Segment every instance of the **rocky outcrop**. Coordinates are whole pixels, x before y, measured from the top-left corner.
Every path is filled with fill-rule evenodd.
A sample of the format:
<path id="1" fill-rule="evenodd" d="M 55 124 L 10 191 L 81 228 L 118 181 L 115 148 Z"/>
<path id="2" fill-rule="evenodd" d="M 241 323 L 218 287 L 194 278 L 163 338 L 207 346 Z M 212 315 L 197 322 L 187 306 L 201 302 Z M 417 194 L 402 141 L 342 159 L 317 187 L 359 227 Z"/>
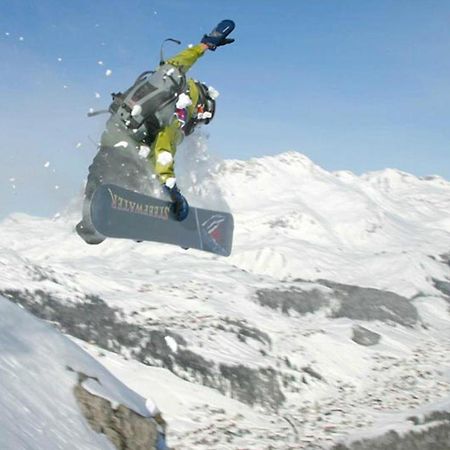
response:
<path id="1" fill-rule="evenodd" d="M 330 302 L 328 296 L 318 289 L 304 291 L 298 288 L 294 288 L 286 290 L 262 289 L 256 291 L 257 300 L 262 306 L 266 306 L 276 310 L 280 310 L 283 314 L 289 314 L 291 311 L 303 315 L 316 312 L 323 307 L 328 306 Z"/>
<path id="2" fill-rule="evenodd" d="M 450 282 L 434 279 L 433 280 L 433 281 L 435 288 L 439 290 L 445 296 L 448 301 L 450 301 Z"/>
<path id="3" fill-rule="evenodd" d="M 186 380 L 203 384 L 231 397 L 251 405 L 260 404 L 274 410 L 278 409 L 285 399 L 280 386 L 280 374 L 269 367 L 263 368 L 251 368 L 238 365 L 218 364 L 189 349 L 186 340 L 178 334 L 164 328 L 152 329 L 144 325 L 129 323 L 121 315 L 121 310 L 110 307 L 101 297 L 88 295 L 80 302 L 63 302 L 42 290 L 32 291 L 6 290 L 1 293 L 13 302 L 21 305 L 38 317 L 56 324 L 63 332 L 113 352 L 131 355 L 135 359 L 145 364 L 164 367 Z M 272 344 L 268 335 L 239 321 L 225 320 L 222 326 L 234 332 L 239 340 L 253 339 L 269 347 Z M 176 348 L 172 348 L 167 342 L 169 336 L 176 344 Z"/>
<path id="4" fill-rule="evenodd" d="M 353 333 L 352 340 L 357 343 L 364 346 L 372 346 L 378 344 L 381 338 L 379 334 L 369 330 L 366 328 L 356 324 L 353 328 Z"/>
<path id="5" fill-rule="evenodd" d="M 109 401 L 103 397 L 92 394 L 84 387 L 84 383 L 89 377 L 78 372 L 78 382 L 74 389 L 74 394 L 81 411 L 94 431 L 106 435 L 118 450 L 152 450 L 156 449 L 157 432 L 156 423 L 150 418 L 143 417 L 130 409 L 123 405 L 114 405 Z M 92 379 L 96 382 L 99 380 Z"/>
<path id="6" fill-rule="evenodd" d="M 332 317 L 335 318 L 345 317 L 355 320 L 374 321 L 378 320 L 387 323 L 394 323 L 410 327 L 414 326 L 419 321 L 419 315 L 417 310 L 411 302 L 406 298 L 392 292 L 374 289 L 336 283 L 321 279 L 320 283 L 332 289 L 334 298 L 338 300 L 339 306 L 335 308 Z"/>
<path id="7" fill-rule="evenodd" d="M 256 291 L 256 297 L 259 304 L 279 311 L 284 314 L 289 315 L 292 311 L 302 315 L 315 312 L 324 308 L 333 307 L 329 317 L 336 318 L 345 317 L 355 320 L 374 321 L 378 320 L 388 323 L 395 323 L 410 327 L 418 323 L 419 317 L 416 307 L 408 299 L 392 292 L 337 283 L 326 280 L 318 280 L 319 284 L 328 289 L 317 288 L 310 290 L 304 290 L 298 286 L 283 290 L 273 289 L 260 289 Z"/>
<path id="8" fill-rule="evenodd" d="M 347 445 L 343 444 L 339 444 L 333 447 L 332 450 L 450 450 L 450 412 L 435 412 L 427 416 L 423 420 L 413 417 L 409 419 L 415 424 L 415 429 L 400 435 L 400 434 L 394 431 L 390 431 L 383 435 L 375 438 L 359 440 L 351 443 Z"/>
<path id="9" fill-rule="evenodd" d="M 221 363 L 210 359 L 191 349 L 187 338 L 156 323 L 133 323 L 127 320 L 122 310 L 110 306 L 99 296 L 86 295 L 80 300 L 62 300 L 44 290 L 4 290 L 3 295 L 26 308 L 35 315 L 58 325 L 63 332 L 111 351 L 131 357 L 145 364 L 167 368 L 180 377 L 188 381 L 202 384 L 250 405 L 261 405 L 276 411 L 284 404 L 287 390 L 301 389 L 305 371 L 301 374 L 294 374 L 290 367 L 287 374 L 268 359 L 267 364 L 256 367 Z M 294 314 L 306 315 L 323 309 L 331 317 L 346 317 L 356 320 L 374 321 L 378 320 L 412 327 L 419 319 L 417 310 L 409 300 L 391 292 L 340 284 L 323 280 L 311 286 L 295 285 L 287 289 L 258 289 L 255 294 L 259 304 L 287 315 Z M 257 346 L 263 356 L 271 352 L 272 343 L 269 335 L 244 321 L 224 317 L 216 322 L 213 327 L 233 334 L 242 342 L 250 341 Z M 361 327 L 353 330 L 353 340 L 362 345 L 375 345 L 381 337 Z"/>
<path id="10" fill-rule="evenodd" d="M 261 368 L 258 370 L 252 369 L 242 365 L 232 366 L 221 364 L 220 369 L 221 374 L 224 378 L 229 389 L 236 393 L 236 398 L 245 403 L 252 405 L 261 404 L 273 409 L 277 409 L 285 401 L 285 397 L 280 388 L 276 371 L 271 368 Z M 226 393 L 227 388 L 220 389 Z"/>
<path id="11" fill-rule="evenodd" d="M 447 254 L 440 255 L 442 261 L 449 266 L 450 266 L 450 253 L 445 253 Z"/>

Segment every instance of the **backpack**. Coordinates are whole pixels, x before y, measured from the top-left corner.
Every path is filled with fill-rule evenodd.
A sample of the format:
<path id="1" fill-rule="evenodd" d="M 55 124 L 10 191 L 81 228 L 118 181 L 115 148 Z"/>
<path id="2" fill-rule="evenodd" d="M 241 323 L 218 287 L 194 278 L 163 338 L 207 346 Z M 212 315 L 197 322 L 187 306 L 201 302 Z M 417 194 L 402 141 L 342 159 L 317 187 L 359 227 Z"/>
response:
<path id="1" fill-rule="evenodd" d="M 113 115 L 110 119 L 122 128 L 124 126 L 135 140 L 148 142 L 152 141 L 160 130 L 171 123 L 176 109 L 176 103 L 179 95 L 186 90 L 186 78 L 184 73 L 175 66 L 168 64 L 163 64 L 155 71 L 148 71 L 141 74 L 132 86 L 123 93 L 112 94 L 113 101 L 109 107 L 109 112 Z"/>

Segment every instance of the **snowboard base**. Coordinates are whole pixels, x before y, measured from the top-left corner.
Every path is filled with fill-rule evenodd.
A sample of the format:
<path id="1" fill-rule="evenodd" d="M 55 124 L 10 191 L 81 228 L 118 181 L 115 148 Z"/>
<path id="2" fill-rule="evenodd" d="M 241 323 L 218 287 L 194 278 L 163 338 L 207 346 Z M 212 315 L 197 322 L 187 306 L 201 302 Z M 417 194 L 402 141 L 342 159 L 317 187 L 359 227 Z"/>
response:
<path id="1" fill-rule="evenodd" d="M 90 206 L 90 218 L 96 233 L 88 232 L 81 221 L 76 230 L 85 241 L 93 244 L 101 242 L 106 237 L 128 239 L 138 241 L 151 241 L 177 245 L 183 248 L 192 248 L 224 256 L 231 255 L 234 226 L 233 216 L 229 213 L 210 210 L 191 206 L 187 218 L 179 223 L 173 216 L 171 202 L 145 195 L 110 184 L 98 186 L 94 193 Z"/>

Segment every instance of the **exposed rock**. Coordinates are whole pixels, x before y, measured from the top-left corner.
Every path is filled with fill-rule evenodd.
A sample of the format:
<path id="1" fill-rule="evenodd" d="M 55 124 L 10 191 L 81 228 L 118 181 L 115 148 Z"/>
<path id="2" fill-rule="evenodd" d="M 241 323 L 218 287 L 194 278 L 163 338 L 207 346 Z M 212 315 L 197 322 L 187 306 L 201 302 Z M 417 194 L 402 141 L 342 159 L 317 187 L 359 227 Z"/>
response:
<path id="1" fill-rule="evenodd" d="M 321 308 L 329 305 L 330 301 L 326 294 L 317 289 L 313 289 L 309 291 L 304 291 L 297 288 L 293 288 L 288 290 L 258 289 L 256 293 L 259 303 L 263 306 L 267 306 L 273 309 L 278 309 L 285 314 L 289 314 L 291 310 L 303 315 L 315 312 Z"/>
<path id="2" fill-rule="evenodd" d="M 166 330 L 147 330 L 142 327 L 136 327 L 140 330 L 136 333 L 139 335 L 139 339 L 142 339 L 143 335 L 147 334 L 146 344 L 142 345 L 142 340 L 140 346 L 137 340 L 134 348 L 138 347 L 139 349 L 134 351 L 134 357 L 142 362 L 146 362 L 149 356 L 161 362 L 163 367 L 165 367 L 172 371 L 174 368 L 174 353 L 168 344 L 165 338 L 168 336 L 172 337 L 179 346 L 188 344 L 183 338 L 177 334 Z"/>
<path id="3" fill-rule="evenodd" d="M 450 265 L 450 253 L 445 253 L 447 254 L 440 255 L 444 263 L 448 265 L 449 267 Z"/>
<path id="4" fill-rule="evenodd" d="M 356 320 L 392 322 L 407 326 L 412 326 L 417 323 L 419 316 L 417 310 L 411 302 L 406 298 L 392 292 L 341 284 L 325 280 L 318 280 L 323 285 L 333 290 L 331 294 L 318 289 L 314 289 L 307 291 L 297 288 L 293 288 L 288 290 L 260 289 L 255 292 L 260 304 L 280 311 L 286 315 L 293 311 L 303 315 L 316 312 L 320 309 L 331 305 L 331 297 L 339 301 L 338 306 L 330 315 L 335 318 L 344 317 Z"/>
<path id="5" fill-rule="evenodd" d="M 396 323 L 410 327 L 416 324 L 419 318 L 418 311 L 408 299 L 392 292 L 379 290 L 372 288 L 366 288 L 336 283 L 325 280 L 319 281 L 329 288 L 333 289 L 335 298 L 339 301 L 339 307 L 333 312 L 332 317 L 337 318 L 344 317 L 356 320 L 374 321 L 378 320 L 389 323 Z"/>
<path id="6" fill-rule="evenodd" d="M 394 431 L 390 431 L 383 435 L 375 438 L 359 440 L 347 445 L 341 444 L 334 446 L 331 450 L 450 450 L 450 412 L 435 412 L 426 417 L 422 422 L 416 418 L 409 419 L 414 422 L 417 426 L 424 424 L 429 425 L 423 429 L 412 430 L 401 435 Z"/>
<path id="7" fill-rule="evenodd" d="M 242 320 L 234 320 L 229 318 L 225 318 L 224 322 L 232 327 L 232 329 L 240 340 L 245 342 L 247 338 L 256 340 L 265 345 L 271 346 L 271 340 L 268 334 L 256 328 L 252 327 L 247 324 Z"/>
<path id="8" fill-rule="evenodd" d="M 447 297 L 447 300 L 450 300 L 450 282 L 443 281 L 435 279 L 433 279 L 434 286 Z"/>
<path id="9" fill-rule="evenodd" d="M 364 346 L 372 346 L 378 344 L 381 338 L 379 334 L 369 330 L 359 325 L 355 325 L 353 328 L 353 333 L 352 340 L 357 343 Z"/>
<path id="10" fill-rule="evenodd" d="M 313 378 L 314 378 L 320 381 L 325 381 L 323 377 L 316 371 L 312 368 L 308 366 L 306 366 L 301 369 L 301 370 L 306 373 Z"/>
<path id="11" fill-rule="evenodd" d="M 176 363 L 182 368 L 191 373 L 195 374 L 200 375 L 202 383 L 212 387 L 216 387 L 213 382 L 214 374 L 214 364 L 201 356 L 189 350 L 181 349 L 176 356 Z M 178 371 L 174 370 L 175 374 Z"/>
<path id="12" fill-rule="evenodd" d="M 102 397 L 91 394 L 83 385 L 83 381 L 89 377 L 83 374 L 79 374 L 79 382 L 74 388 L 74 394 L 82 412 L 85 417 L 94 431 L 105 434 L 118 450 L 150 450 L 156 448 L 157 432 L 156 423 L 152 419 L 143 417 L 123 405 L 113 406 L 111 402 Z"/>
<path id="13" fill-rule="evenodd" d="M 82 302 L 65 303 L 42 290 L 32 291 L 6 290 L 1 293 L 10 300 L 21 305 L 38 317 L 56 323 L 63 332 L 113 352 L 129 355 L 131 350 L 132 357 L 145 364 L 160 366 L 169 369 L 178 376 L 189 381 L 198 382 L 251 405 L 258 403 L 276 410 L 286 400 L 280 388 L 277 372 L 272 369 L 254 369 L 241 366 L 219 365 L 186 348 L 188 344 L 183 337 L 166 329 L 150 329 L 148 326 L 128 323 L 121 316 L 121 310 L 109 307 L 104 300 L 96 296 L 86 296 Z M 269 336 L 258 330 L 236 321 L 229 325 L 236 328 L 238 334 L 270 344 Z M 176 341 L 178 347 L 176 352 L 171 349 L 166 340 L 167 335 Z"/>
<path id="14" fill-rule="evenodd" d="M 229 366 L 220 364 L 220 372 L 229 382 L 231 390 L 237 394 L 236 398 L 245 403 L 252 405 L 257 403 L 265 405 L 271 408 L 276 409 L 285 401 L 285 397 L 280 388 L 277 378 L 277 373 L 271 368 L 262 368 L 258 370 L 251 369 L 243 365 Z"/>
<path id="15" fill-rule="evenodd" d="M 408 420 L 412 421 L 415 425 L 420 425 L 441 421 L 446 421 L 450 423 L 450 412 L 448 411 L 433 411 L 433 412 L 429 414 L 424 417 L 419 417 L 413 416 L 408 418 Z"/>

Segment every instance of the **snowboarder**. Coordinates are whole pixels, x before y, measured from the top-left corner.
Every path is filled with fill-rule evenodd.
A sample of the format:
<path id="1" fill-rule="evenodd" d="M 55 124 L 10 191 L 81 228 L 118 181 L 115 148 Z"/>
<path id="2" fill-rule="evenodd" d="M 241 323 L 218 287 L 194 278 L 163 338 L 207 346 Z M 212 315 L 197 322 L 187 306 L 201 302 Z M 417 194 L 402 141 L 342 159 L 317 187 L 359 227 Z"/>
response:
<path id="1" fill-rule="evenodd" d="M 83 208 L 83 219 L 77 226 L 77 231 L 87 243 L 99 243 L 104 239 L 95 230 L 90 219 L 89 203 L 95 190 L 99 184 L 110 183 L 118 184 L 125 188 L 140 191 L 148 189 L 148 173 L 143 170 L 142 157 L 150 162 L 151 170 L 172 201 L 172 211 L 176 220 L 182 221 L 187 217 L 189 210 L 188 202 L 178 188 L 174 170 L 174 159 L 178 144 L 200 124 L 207 124 L 213 119 L 218 93 L 215 89 L 193 79 L 186 79 L 186 73 L 199 58 L 208 50 L 215 51 L 217 47 L 224 46 L 235 41 L 227 37 L 234 29 L 234 22 L 230 20 L 223 20 L 209 34 L 205 34 L 199 44 L 187 48 L 166 61 L 161 60 L 160 66 L 157 70 L 144 72 L 126 92 L 113 94 L 113 100 L 108 111 L 111 115 L 106 124 L 106 129 L 102 135 L 100 148 L 90 167 Z"/>

